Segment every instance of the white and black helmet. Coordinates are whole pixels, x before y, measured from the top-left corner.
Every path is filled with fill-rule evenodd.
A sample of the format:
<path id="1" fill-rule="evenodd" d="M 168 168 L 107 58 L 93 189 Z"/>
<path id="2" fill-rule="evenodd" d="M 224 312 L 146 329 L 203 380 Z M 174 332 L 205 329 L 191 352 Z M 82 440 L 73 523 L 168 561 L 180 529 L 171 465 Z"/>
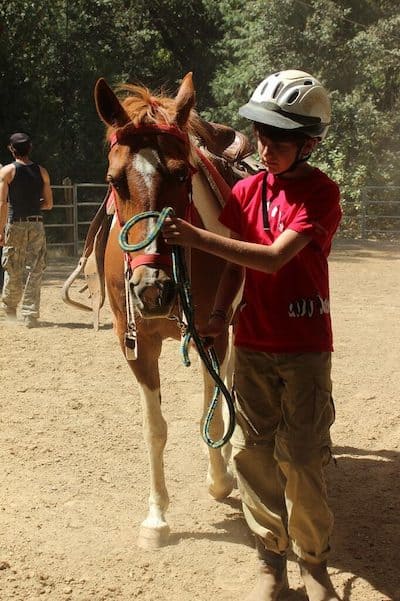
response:
<path id="1" fill-rule="evenodd" d="M 254 91 L 248 103 L 242 106 L 239 110 L 240 115 L 250 120 L 280 129 L 302 132 L 308 136 L 323 139 L 327 132 L 331 119 L 331 107 L 328 93 L 319 81 L 311 75 L 303 71 L 295 70 L 286 70 L 272 74 L 261 82 Z"/>

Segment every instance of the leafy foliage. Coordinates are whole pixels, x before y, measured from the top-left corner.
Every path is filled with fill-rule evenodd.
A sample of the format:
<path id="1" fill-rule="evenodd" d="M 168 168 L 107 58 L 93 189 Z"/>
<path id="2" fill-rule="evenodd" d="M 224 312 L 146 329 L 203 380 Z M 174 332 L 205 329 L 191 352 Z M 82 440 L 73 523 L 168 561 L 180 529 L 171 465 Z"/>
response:
<path id="1" fill-rule="evenodd" d="M 34 157 L 48 168 L 55 183 L 67 176 L 76 181 L 102 181 L 105 170 L 105 150 L 102 142 L 104 129 L 96 113 L 93 100 L 93 87 L 100 76 L 104 77 L 113 85 L 125 82 L 140 82 L 152 88 L 171 86 L 173 91 L 186 71 L 194 70 L 198 91 L 198 105 L 203 106 L 210 102 L 210 86 L 215 62 L 212 53 L 213 41 L 221 36 L 220 29 L 212 3 L 192 0 L 183 4 L 177 0 L 147 2 L 143 0 L 15 0 L 11 3 L 3 3 L 0 8 L 0 138 L 0 163 L 11 160 L 5 146 L 12 131 L 28 131 L 34 142 Z"/>
<path id="2" fill-rule="evenodd" d="M 367 185 L 399 185 L 400 81 L 400 17 L 396 3 L 388 0 L 249 0 L 245 3 L 238 0 L 129 0 L 14 0 L 0 5 L 0 163 L 10 161 L 6 146 L 11 131 L 27 130 L 34 140 L 35 158 L 47 166 L 55 184 L 68 175 L 73 181 L 102 181 L 105 170 L 105 148 L 102 142 L 104 129 L 95 111 L 92 95 L 96 79 L 103 75 L 113 86 L 123 82 L 139 82 L 156 89 L 163 87 L 173 92 L 186 71 L 194 70 L 198 106 L 205 116 L 250 131 L 248 122 L 240 119 L 237 111 L 260 80 L 271 72 L 289 68 L 299 68 L 312 73 L 332 91 L 333 123 L 327 139 L 315 155 L 315 161 L 341 184 L 345 203 L 359 203 L 362 188 Z"/>
<path id="3" fill-rule="evenodd" d="M 400 71 L 399 67 L 400 15 L 392 2 L 365 0 L 307 0 L 271 0 L 267 3 L 257 0 L 246 3 L 246 16 L 244 20 L 242 3 L 235 0 L 224 0 L 223 7 L 225 37 L 220 45 L 222 60 L 213 82 L 215 105 L 214 111 L 220 120 L 234 123 L 243 129 L 249 126 L 237 116 L 237 109 L 245 102 L 258 82 L 272 72 L 290 68 L 298 68 L 313 74 L 321 80 L 332 93 L 333 121 L 329 136 L 315 156 L 318 164 L 340 183 L 345 201 L 359 202 L 362 187 L 366 185 L 400 184 L 398 166 L 400 159 L 399 137 L 400 115 L 399 108 Z"/>

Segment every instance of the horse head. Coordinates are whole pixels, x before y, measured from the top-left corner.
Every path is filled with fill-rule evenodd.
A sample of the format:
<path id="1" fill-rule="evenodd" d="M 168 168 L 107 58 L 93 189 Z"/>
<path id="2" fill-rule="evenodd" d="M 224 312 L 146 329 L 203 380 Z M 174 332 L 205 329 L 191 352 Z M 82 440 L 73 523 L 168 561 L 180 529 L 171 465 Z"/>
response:
<path id="1" fill-rule="evenodd" d="M 108 158 L 109 162 L 106 180 L 113 188 L 117 218 L 121 228 L 135 216 L 147 212 L 159 212 L 165 207 L 172 207 L 177 217 L 186 217 L 191 198 L 191 178 L 194 170 L 190 162 L 190 144 L 188 135 L 190 116 L 195 100 L 195 95 L 191 72 L 183 79 L 175 98 L 152 95 L 146 88 L 128 85 L 122 87 L 128 94 L 122 103 L 103 79 L 99 79 L 95 88 L 95 100 L 98 114 L 108 127 L 107 136 L 110 147 Z M 170 249 L 159 235 L 143 251 L 125 252 L 129 273 L 129 285 L 135 309 L 145 318 L 169 316 L 176 301 L 176 288 L 172 278 Z M 131 248 L 147 238 L 155 223 L 154 217 L 138 222 L 127 230 L 126 238 Z"/>

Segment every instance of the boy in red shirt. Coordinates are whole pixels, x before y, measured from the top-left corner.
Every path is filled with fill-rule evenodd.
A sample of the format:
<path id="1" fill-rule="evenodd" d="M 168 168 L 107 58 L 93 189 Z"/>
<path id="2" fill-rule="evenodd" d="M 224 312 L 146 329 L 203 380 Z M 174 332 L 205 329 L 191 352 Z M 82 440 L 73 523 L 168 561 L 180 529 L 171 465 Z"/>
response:
<path id="1" fill-rule="evenodd" d="M 263 80 L 239 113 L 253 122 L 260 158 L 267 170 L 236 184 L 219 220 L 231 230 L 231 238 L 225 238 L 195 227 L 180 219 L 172 218 L 164 224 L 163 235 L 168 243 L 194 247 L 219 256 L 229 261 L 220 284 L 210 321 L 203 335 L 217 337 L 220 333 L 230 305 L 245 278 L 244 292 L 235 334 L 235 380 L 237 425 L 232 439 L 235 465 L 246 521 L 255 535 L 260 562 L 259 579 L 245 601 L 276 601 L 287 589 L 286 554 L 290 546 L 298 557 L 309 601 L 334 601 L 338 599 L 328 575 L 326 566 L 333 521 L 328 505 L 323 469 L 330 457 L 330 427 L 334 420 L 331 377 L 332 336 L 329 303 L 328 257 L 332 240 L 341 218 L 338 187 L 331 179 L 307 162 L 315 146 L 325 137 L 330 121 L 330 104 L 327 92 L 313 76 L 301 71 L 290 70 L 276 73 Z"/>

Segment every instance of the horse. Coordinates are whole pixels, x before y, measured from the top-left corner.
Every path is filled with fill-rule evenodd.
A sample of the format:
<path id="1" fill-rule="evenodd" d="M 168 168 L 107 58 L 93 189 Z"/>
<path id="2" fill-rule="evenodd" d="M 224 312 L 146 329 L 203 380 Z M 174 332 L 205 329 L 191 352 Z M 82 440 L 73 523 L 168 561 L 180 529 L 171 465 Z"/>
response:
<path id="1" fill-rule="evenodd" d="M 164 339 L 181 339 L 183 326 L 182 311 L 171 267 L 171 250 L 160 235 L 155 237 L 143 251 L 134 250 L 140 241 L 148 237 L 158 215 L 166 207 L 171 207 L 177 217 L 191 218 L 198 226 L 229 235 L 217 219 L 221 208 L 216 196 L 226 197 L 231 188 L 222 182 L 208 184 L 198 165 L 205 162 L 193 140 L 209 136 L 195 109 L 195 92 L 191 72 L 183 78 L 175 97 L 155 95 L 145 87 L 128 84 L 122 87 L 125 97 L 121 100 L 102 77 L 96 84 L 94 96 L 98 115 L 106 126 L 106 139 L 109 144 L 108 165 L 106 180 L 111 187 L 115 212 L 105 249 L 104 270 L 107 293 L 114 320 L 114 329 L 125 357 L 137 381 L 143 410 L 144 437 L 148 447 L 150 471 L 150 487 L 148 512 L 139 529 L 138 545 L 145 548 L 157 548 L 168 543 L 170 529 L 166 517 L 169 500 L 163 465 L 163 453 L 167 438 L 167 425 L 162 413 L 160 376 L 158 363 Z M 192 301 L 196 311 L 195 320 L 199 330 L 208 320 L 225 261 L 192 248 L 186 252 Z M 225 499 L 233 491 L 235 479 L 229 463 L 229 450 L 227 445 L 222 448 L 208 448 L 208 467 L 206 479 L 209 493 L 217 500 Z M 220 364 L 221 378 L 225 373 L 229 355 L 229 323 L 234 310 L 232 306 L 223 334 L 214 340 L 214 348 Z M 203 367 L 204 409 L 200 424 L 202 429 L 215 384 L 208 370 Z M 223 412 L 219 401 L 210 424 L 210 436 L 215 440 L 224 434 Z M 149 219 L 140 219 L 126 229 L 133 217 L 150 214 Z M 121 250 L 121 233 L 124 228 L 127 250 Z M 208 165 L 208 177 L 212 170 Z"/>

